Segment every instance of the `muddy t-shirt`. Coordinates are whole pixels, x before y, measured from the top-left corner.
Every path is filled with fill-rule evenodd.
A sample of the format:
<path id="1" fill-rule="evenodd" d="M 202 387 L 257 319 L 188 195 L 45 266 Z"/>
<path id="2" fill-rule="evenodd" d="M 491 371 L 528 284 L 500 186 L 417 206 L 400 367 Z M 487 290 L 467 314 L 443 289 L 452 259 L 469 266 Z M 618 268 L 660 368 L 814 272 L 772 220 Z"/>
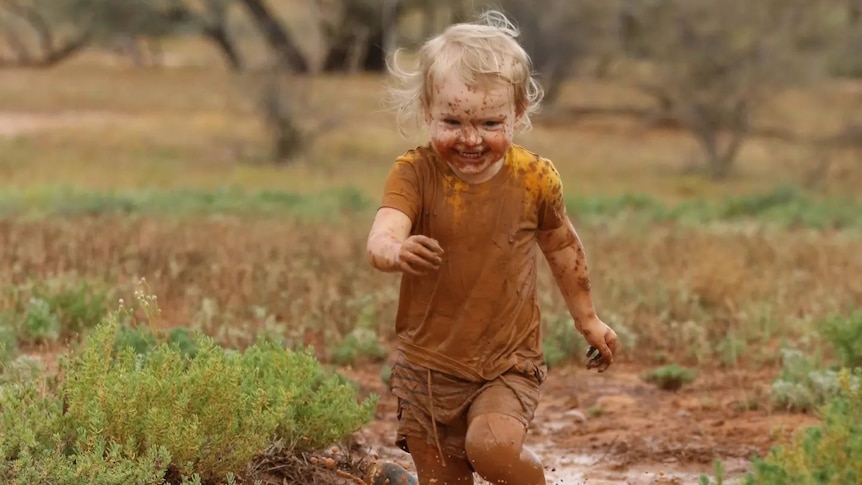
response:
<path id="1" fill-rule="evenodd" d="M 469 184 L 459 179 L 444 161 L 440 160 L 428 145 L 409 151 L 396 161 L 386 181 L 382 206 L 396 209 L 406 214 L 412 222 L 411 235 L 421 234 L 437 240 L 445 252 L 440 269 L 420 277 L 402 273 L 396 328 L 401 350 L 412 363 L 474 381 L 494 379 L 514 365 L 527 361 L 538 364 L 543 361 L 540 328 L 540 314 L 536 286 L 537 252 L 536 231 L 559 228 L 566 218 L 560 177 L 551 162 L 518 146 L 511 147 L 499 173 L 483 184 Z"/>

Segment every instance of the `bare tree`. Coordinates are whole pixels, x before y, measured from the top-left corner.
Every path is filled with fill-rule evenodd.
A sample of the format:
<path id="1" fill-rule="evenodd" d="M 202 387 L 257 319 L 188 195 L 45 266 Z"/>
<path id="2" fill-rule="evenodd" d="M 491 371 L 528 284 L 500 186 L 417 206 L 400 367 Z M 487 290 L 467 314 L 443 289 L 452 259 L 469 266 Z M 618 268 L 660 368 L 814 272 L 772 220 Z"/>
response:
<path id="1" fill-rule="evenodd" d="M 309 64 L 289 32 L 278 17 L 263 0 L 239 0 L 246 9 L 254 21 L 272 50 L 276 53 L 281 65 L 285 68 L 297 73 L 304 73 L 309 71 Z"/>
<path id="2" fill-rule="evenodd" d="M 84 49 L 92 39 L 93 32 L 89 25 L 85 25 L 68 35 L 60 35 L 58 26 L 48 14 L 50 10 L 46 2 L 34 1 L 2 0 L 0 4 L 0 20 L 3 26 L 3 36 L 11 55 L 0 59 L 0 67 L 50 67 L 74 55 Z"/>
<path id="3" fill-rule="evenodd" d="M 228 66 L 235 71 L 241 71 L 246 65 L 236 44 L 229 31 L 228 24 L 231 5 L 237 4 L 235 0 L 179 0 L 174 5 L 174 11 L 186 18 L 190 19 L 190 23 L 219 50 Z"/>
<path id="4" fill-rule="evenodd" d="M 384 42 L 384 0 L 316 0 L 317 8 L 321 14 L 319 20 L 327 46 L 323 66 L 325 71 L 380 71 L 385 67 Z M 394 9 L 391 5 L 389 15 L 397 14 L 398 4 Z M 396 21 L 390 17 L 389 22 Z"/>
<path id="5" fill-rule="evenodd" d="M 637 81 L 638 87 L 655 99 L 665 115 L 692 133 L 700 145 L 709 174 L 719 180 L 728 176 L 741 149 L 752 129 L 752 116 L 782 87 L 798 81 L 804 74 L 818 70 L 800 48 L 803 37 L 797 28 L 801 19 L 810 13 L 803 2 L 788 0 L 783 2 L 736 0 L 651 0 L 630 3 L 626 13 L 634 19 L 625 31 L 624 44 L 629 55 L 647 62 L 651 67 L 651 75 Z"/>
<path id="6" fill-rule="evenodd" d="M 276 164 L 286 165 L 295 161 L 313 145 L 317 138 L 336 127 L 341 117 L 330 109 L 328 114 L 316 104 L 313 94 L 313 81 L 309 78 L 285 70 L 279 65 L 265 69 L 249 72 L 240 76 L 245 91 L 253 93 L 256 98 L 258 112 L 270 134 L 271 146 L 271 161 Z"/>

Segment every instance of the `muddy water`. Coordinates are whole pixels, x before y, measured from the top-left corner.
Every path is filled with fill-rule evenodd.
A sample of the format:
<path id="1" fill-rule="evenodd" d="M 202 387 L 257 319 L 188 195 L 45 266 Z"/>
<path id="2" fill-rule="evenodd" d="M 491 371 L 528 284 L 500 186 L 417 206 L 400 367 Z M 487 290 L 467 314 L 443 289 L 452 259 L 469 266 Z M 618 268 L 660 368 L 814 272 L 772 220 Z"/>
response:
<path id="1" fill-rule="evenodd" d="M 711 472 L 709 465 L 705 465 L 698 471 L 691 466 L 676 463 L 635 465 L 620 470 L 601 455 L 579 454 L 571 454 L 561 455 L 558 450 L 549 450 L 544 446 L 535 444 L 530 447 L 540 456 L 545 466 L 547 485 L 675 485 L 698 484 L 701 474 Z M 731 485 L 740 484 L 740 477 L 746 469 L 747 462 L 740 460 L 726 460 L 724 463 L 729 476 L 724 483 Z M 412 471 L 410 456 L 394 448 L 378 449 L 382 458 L 395 462 Z M 476 485 L 493 485 L 476 477 Z"/>
<path id="2" fill-rule="evenodd" d="M 572 453 L 564 454 L 560 448 L 552 445 L 546 441 L 541 443 L 532 442 L 527 445 L 541 458 L 546 470 L 547 485 L 599 485 L 614 484 L 645 485 L 698 484 L 702 473 L 711 476 L 712 464 L 695 465 L 676 462 L 658 463 L 644 463 L 622 467 L 615 464 L 615 458 L 599 454 Z M 739 478 L 747 469 L 748 461 L 736 459 L 724 459 L 723 463 L 727 474 L 724 484 L 739 484 Z M 548 430 L 554 429 L 554 423 L 546 422 L 542 427 Z"/>
<path id="3" fill-rule="evenodd" d="M 601 485 L 618 484 L 643 485 L 698 484 L 701 474 L 710 471 L 707 465 L 702 471 L 692 470 L 690 466 L 670 463 L 666 464 L 640 465 L 617 469 L 611 464 L 603 464 L 603 457 L 598 455 L 574 454 L 569 455 L 549 454 L 544 450 L 537 450 L 546 466 L 547 485 Z M 745 466 L 744 462 L 731 462 L 724 465 L 737 477 Z M 730 484 L 738 483 L 739 479 L 731 479 L 724 482 Z"/>

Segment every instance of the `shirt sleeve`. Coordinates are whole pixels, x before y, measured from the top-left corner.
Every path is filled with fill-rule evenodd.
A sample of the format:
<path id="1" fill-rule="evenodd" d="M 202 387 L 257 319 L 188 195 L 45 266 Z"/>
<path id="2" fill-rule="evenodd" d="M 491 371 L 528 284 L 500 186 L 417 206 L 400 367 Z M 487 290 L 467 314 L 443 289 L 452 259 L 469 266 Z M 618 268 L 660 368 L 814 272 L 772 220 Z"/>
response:
<path id="1" fill-rule="evenodd" d="M 541 159 L 542 182 L 540 193 L 538 221 L 538 230 L 543 231 L 556 229 L 564 224 L 567 217 L 562 183 L 559 173 L 551 161 L 546 159 Z"/>
<path id="2" fill-rule="evenodd" d="M 405 213 L 414 224 L 421 209 L 421 197 L 419 187 L 419 179 L 415 165 L 409 160 L 400 157 L 392 167 L 385 182 L 384 191 L 381 207 L 393 208 Z"/>

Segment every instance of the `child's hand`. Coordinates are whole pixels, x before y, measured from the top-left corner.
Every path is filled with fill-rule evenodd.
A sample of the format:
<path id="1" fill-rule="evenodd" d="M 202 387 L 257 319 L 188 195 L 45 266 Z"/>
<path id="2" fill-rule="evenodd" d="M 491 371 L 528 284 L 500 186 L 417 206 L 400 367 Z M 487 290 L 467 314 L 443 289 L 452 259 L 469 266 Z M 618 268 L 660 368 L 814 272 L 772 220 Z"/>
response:
<path id="1" fill-rule="evenodd" d="M 595 317 L 584 324 L 581 329 L 585 338 L 590 345 L 590 349 L 587 352 L 587 369 L 597 368 L 599 372 L 604 372 L 613 362 L 614 354 L 616 351 L 617 335 L 614 331 L 597 317 Z"/>
<path id="2" fill-rule="evenodd" d="M 426 275 L 429 271 L 436 271 L 441 266 L 443 250 L 436 240 L 420 235 L 414 235 L 409 237 L 401 244 L 398 255 L 398 264 L 401 271 L 418 276 Z"/>

